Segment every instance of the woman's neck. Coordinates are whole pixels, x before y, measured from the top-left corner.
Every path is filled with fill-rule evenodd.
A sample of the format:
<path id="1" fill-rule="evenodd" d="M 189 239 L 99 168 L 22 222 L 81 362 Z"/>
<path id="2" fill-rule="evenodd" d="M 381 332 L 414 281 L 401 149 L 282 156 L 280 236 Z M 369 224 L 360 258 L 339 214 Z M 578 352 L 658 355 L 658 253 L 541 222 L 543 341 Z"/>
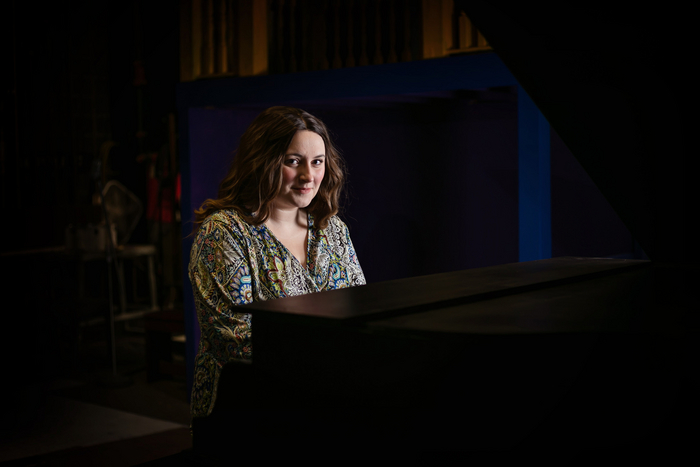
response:
<path id="1" fill-rule="evenodd" d="M 305 209 L 296 208 L 287 210 L 283 209 L 278 209 L 273 207 L 265 224 L 275 232 L 278 230 L 287 232 L 297 230 L 301 228 L 307 229 L 308 225 L 308 221 L 307 214 Z"/>

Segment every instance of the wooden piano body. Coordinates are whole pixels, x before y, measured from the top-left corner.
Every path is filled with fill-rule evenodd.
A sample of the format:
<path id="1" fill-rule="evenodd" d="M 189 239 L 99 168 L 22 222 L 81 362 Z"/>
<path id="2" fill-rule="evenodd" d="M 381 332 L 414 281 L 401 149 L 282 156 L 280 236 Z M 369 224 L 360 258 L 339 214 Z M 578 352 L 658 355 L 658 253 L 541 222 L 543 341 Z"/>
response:
<path id="1" fill-rule="evenodd" d="M 678 427 L 668 419 L 679 416 L 676 411 L 684 363 L 684 340 L 677 330 L 680 309 L 668 299 L 663 272 L 648 261 L 567 257 L 503 265 L 392 281 L 252 304 L 243 307 L 253 314 L 255 356 L 252 364 L 230 362 L 221 376 L 215 409 L 209 418 L 195 420 L 194 450 L 214 454 L 238 435 L 271 447 L 278 443 L 313 439 L 320 446 L 376 443 L 401 449 L 405 453 L 426 450 L 503 450 L 557 446 L 578 449 L 634 443 L 663 426 L 666 435 Z"/>

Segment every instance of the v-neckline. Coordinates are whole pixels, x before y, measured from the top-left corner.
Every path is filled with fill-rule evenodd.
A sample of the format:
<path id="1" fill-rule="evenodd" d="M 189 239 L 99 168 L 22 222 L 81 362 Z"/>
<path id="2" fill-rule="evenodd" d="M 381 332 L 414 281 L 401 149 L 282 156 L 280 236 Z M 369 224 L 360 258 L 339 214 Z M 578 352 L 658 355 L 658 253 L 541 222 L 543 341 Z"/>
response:
<path id="1" fill-rule="evenodd" d="M 304 242 L 305 244 L 306 266 L 292 253 L 289 249 L 274 233 L 265 223 L 262 224 L 264 227 L 279 245 L 286 250 L 287 254 L 295 260 L 304 271 L 310 272 L 308 268 L 309 264 L 309 253 L 312 222 L 311 215 L 307 212 L 307 224 L 305 238 Z"/>

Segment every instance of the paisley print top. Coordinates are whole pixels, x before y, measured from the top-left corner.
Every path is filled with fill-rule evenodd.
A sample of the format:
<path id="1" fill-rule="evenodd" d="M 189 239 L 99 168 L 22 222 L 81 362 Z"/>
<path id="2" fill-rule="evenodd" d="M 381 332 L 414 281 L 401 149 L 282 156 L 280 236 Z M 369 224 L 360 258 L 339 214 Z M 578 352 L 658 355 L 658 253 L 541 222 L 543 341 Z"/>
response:
<path id="1" fill-rule="evenodd" d="M 312 216 L 308 215 L 307 269 L 298 261 L 264 224 L 257 226 L 248 225 L 234 210 L 222 210 L 210 215 L 200 226 L 191 250 L 189 271 L 201 333 L 200 345 L 195 361 L 192 397 L 192 416 L 197 417 L 209 415 L 214 405 L 220 372 L 225 363 L 233 359 L 252 359 L 251 314 L 236 312 L 236 306 L 253 302 L 365 284 L 365 279 L 346 226 L 337 216 L 332 217 L 324 230 L 315 229 Z"/>

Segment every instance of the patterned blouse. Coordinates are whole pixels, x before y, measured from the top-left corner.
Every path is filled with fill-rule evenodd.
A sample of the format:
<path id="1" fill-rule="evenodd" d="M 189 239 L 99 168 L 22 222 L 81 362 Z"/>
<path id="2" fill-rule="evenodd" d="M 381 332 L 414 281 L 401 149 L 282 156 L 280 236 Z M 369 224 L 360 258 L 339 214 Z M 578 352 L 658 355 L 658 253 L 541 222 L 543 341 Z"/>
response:
<path id="1" fill-rule="evenodd" d="M 191 250 L 189 271 L 201 333 L 200 345 L 195 361 L 192 397 L 192 416 L 197 417 L 209 415 L 214 406 L 220 373 L 224 364 L 232 359 L 252 359 L 251 314 L 236 312 L 235 306 L 253 302 L 365 284 L 365 278 L 359 263 L 346 225 L 335 215 L 324 230 L 314 229 L 312 216 L 308 215 L 307 269 L 298 261 L 264 224 L 253 226 L 248 224 L 233 210 L 222 210 L 210 215 L 200 226 Z"/>

